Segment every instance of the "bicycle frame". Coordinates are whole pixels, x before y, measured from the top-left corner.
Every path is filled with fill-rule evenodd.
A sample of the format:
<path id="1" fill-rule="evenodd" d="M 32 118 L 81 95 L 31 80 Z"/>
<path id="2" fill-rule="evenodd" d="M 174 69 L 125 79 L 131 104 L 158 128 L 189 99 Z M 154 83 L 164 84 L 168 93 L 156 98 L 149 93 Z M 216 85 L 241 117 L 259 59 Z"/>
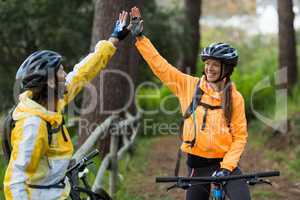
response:
<path id="1" fill-rule="evenodd" d="M 215 184 L 211 184 L 213 185 L 211 192 L 212 190 L 212 195 L 211 193 L 213 200 L 225 200 L 225 195 L 223 191 L 223 184 L 218 184 L 219 183 Z"/>
<path id="2" fill-rule="evenodd" d="M 81 192 L 82 193 L 86 194 L 89 198 L 91 200 L 111 200 L 110 196 L 103 190 L 102 190 L 98 193 L 92 191 L 89 185 L 87 180 L 87 176 L 88 170 L 85 170 L 87 166 L 93 162 L 87 162 L 89 161 L 97 155 L 98 155 L 99 151 L 97 149 L 82 158 L 79 162 L 75 164 L 70 168 L 68 170 L 66 174 L 70 182 L 71 188 L 70 196 L 72 200 L 83 200 L 80 196 Z M 84 186 L 85 187 L 80 187 L 79 184 L 81 180 Z M 81 176 L 79 176 L 79 173 L 81 173 Z"/>

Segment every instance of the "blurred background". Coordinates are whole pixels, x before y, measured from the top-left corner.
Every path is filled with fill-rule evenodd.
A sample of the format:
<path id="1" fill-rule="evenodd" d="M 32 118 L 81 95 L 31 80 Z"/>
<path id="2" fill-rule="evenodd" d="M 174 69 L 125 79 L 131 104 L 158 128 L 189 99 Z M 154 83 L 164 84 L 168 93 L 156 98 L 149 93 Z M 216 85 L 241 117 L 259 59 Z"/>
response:
<path id="1" fill-rule="evenodd" d="M 163 57 L 183 72 L 198 76 L 202 75 L 203 66 L 199 54 L 202 48 L 213 42 L 228 42 L 238 49 L 240 60 L 232 79 L 245 99 L 249 136 L 249 142 L 241 162 L 242 169 L 246 172 L 270 170 L 280 170 L 283 176 L 273 179 L 273 186 L 256 186 L 251 189 L 253 199 L 262 200 L 266 199 L 295 200 L 300 196 L 300 97 L 299 63 L 300 33 L 300 0 L 220 0 L 216 1 L 202 0 L 53 0 L 0 0 L 0 114 L 2 119 L 15 102 L 13 95 L 14 80 L 16 71 L 26 57 L 33 52 L 40 49 L 51 49 L 64 55 L 64 64 L 68 71 L 93 48 L 98 40 L 108 38 L 119 12 L 124 9 L 129 10 L 134 4 L 141 8 L 144 21 L 144 33 L 151 40 Z M 183 199 L 184 192 L 179 190 L 166 193 L 165 186 L 154 184 L 154 176 L 172 175 L 178 146 L 177 127 L 173 129 L 159 127 L 160 124 L 170 124 L 179 123 L 180 113 L 177 99 L 172 97 L 170 92 L 153 74 L 139 55 L 134 46 L 135 39 L 129 37 L 118 47 L 118 51 L 107 68 L 121 70 L 129 75 L 138 89 L 129 110 L 136 113 L 137 108 L 146 111 L 156 111 L 152 113 L 144 113 L 139 135 L 129 165 L 123 166 L 121 162 L 121 178 L 117 195 L 118 199 L 155 199 L 160 200 Z M 111 109 L 121 108 L 130 98 L 128 94 L 129 86 L 121 77 L 111 74 L 106 76 L 98 92 L 104 95 L 94 113 L 84 114 L 73 112 L 71 117 L 80 117 L 99 124 L 109 116 L 101 112 L 100 107 Z M 72 129 L 74 144 L 77 148 L 84 142 L 89 132 L 78 125 Z M 76 104 L 83 107 L 89 104 L 90 96 L 84 90 L 76 100 Z M 103 140 L 98 144 L 104 157 L 109 148 L 109 141 Z M 0 180 L 2 184 L 6 166 L 1 156 L 0 159 Z M 138 87 L 146 81 L 153 83 L 160 87 L 146 86 Z M 101 77 L 99 75 L 91 84 L 98 85 Z M 168 114 L 161 109 L 162 105 L 173 114 Z M 2 198 L 3 185 L 1 185 L 0 197 Z M 181 175 L 186 174 L 183 168 Z M 150 95 L 147 99 L 144 95 Z"/>

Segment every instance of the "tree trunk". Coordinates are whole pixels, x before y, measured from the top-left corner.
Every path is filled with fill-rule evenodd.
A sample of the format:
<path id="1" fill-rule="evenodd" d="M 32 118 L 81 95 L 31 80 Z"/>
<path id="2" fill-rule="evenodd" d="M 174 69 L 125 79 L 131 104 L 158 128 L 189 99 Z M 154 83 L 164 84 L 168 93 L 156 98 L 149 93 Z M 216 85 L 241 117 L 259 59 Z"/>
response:
<path id="1" fill-rule="evenodd" d="M 184 31 L 185 36 L 183 56 L 182 71 L 189 74 L 193 74 L 193 76 L 196 72 L 196 66 L 198 55 L 200 40 L 200 30 L 199 21 L 201 13 L 201 1 L 203 0 L 185 0 L 185 13 L 186 23 Z"/>
<path id="2" fill-rule="evenodd" d="M 297 81 L 297 64 L 296 47 L 295 32 L 293 23 L 294 23 L 293 0 L 278 0 L 277 3 L 278 8 L 279 28 L 279 69 L 286 68 L 287 72 L 281 71 L 280 75 L 280 79 L 281 85 L 288 89 L 290 95 L 293 87 Z"/>
<path id="3" fill-rule="evenodd" d="M 92 81 L 92 85 L 96 88 L 97 93 L 96 106 L 91 112 L 85 113 L 81 113 L 81 118 L 85 120 L 85 124 L 79 127 L 79 138 L 78 142 L 80 146 L 92 131 L 110 115 L 114 113 L 118 113 L 122 111 L 127 110 L 131 107 L 134 102 L 132 98 L 134 97 L 134 85 L 136 78 L 139 57 L 134 45 L 135 39 L 129 36 L 123 41 L 119 43 L 117 52 L 109 63 L 105 70 L 101 71 L 99 75 Z M 95 45 L 99 40 L 108 39 L 112 31 L 119 14 L 122 10 L 130 11 L 130 7 L 142 5 L 141 1 L 135 0 L 130 1 L 122 0 L 106 1 L 96 0 L 95 5 L 95 11 L 92 35 L 91 48 L 94 48 Z M 82 106 L 83 109 L 91 106 L 91 102 L 95 100 L 95 95 L 89 90 L 85 88 Z M 109 150 L 109 138 L 99 141 L 100 151 L 104 156 Z M 93 98 L 90 96 L 93 94 Z"/>

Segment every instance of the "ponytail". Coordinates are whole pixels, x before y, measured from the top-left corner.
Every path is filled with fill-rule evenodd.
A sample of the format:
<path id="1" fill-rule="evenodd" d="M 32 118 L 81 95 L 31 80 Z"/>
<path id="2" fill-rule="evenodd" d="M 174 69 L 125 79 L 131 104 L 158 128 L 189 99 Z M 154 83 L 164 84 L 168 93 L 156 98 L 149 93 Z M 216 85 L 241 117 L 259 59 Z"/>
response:
<path id="1" fill-rule="evenodd" d="M 225 82 L 224 93 L 223 100 L 223 104 L 224 114 L 226 121 L 228 127 L 230 128 L 230 126 L 232 115 L 233 106 L 232 103 L 232 86 L 231 81 L 229 76 L 227 76 Z"/>

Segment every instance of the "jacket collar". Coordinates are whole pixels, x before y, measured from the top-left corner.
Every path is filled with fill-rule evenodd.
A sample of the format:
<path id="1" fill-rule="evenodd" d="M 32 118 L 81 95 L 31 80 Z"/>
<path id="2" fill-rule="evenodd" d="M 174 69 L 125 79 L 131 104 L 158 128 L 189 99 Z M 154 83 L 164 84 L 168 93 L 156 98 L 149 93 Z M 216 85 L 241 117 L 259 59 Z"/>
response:
<path id="1" fill-rule="evenodd" d="M 19 95 L 19 102 L 16 108 L 13 113 L 13 119 L 16 120 L 31 116 L 37 116 L 41 117 L 44 120 L 48 122 L 53 126 L 57 127 L 58 126 L 62 123 L 62 114 L 58 112 L 53 112 L 48 110 L 44 107 L 31 99 L 32 97 L 32 92 L 28 90 Z"/>
<path id="2" fill-rule="evenodd" d="M 204 92 L 207 95 L 215 99 L 221 100 L 223 95 L 223 90 L 219 92 L 214 90 L 213 88 L 207 80 L 206 81 L 204 74 L 201 78 L 200 87 Z M 233 91 L 236 90 L 235 86 L 233 82 L 231 82 L 232 86 L 232 89 Z"/>

